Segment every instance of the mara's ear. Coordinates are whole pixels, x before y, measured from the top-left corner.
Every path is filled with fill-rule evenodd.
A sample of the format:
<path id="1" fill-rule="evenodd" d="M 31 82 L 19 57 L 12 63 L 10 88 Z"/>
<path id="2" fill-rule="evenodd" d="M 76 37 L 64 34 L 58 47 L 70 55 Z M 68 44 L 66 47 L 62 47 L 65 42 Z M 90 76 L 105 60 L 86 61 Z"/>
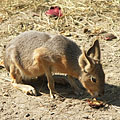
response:
<path id="1" fill-rule="evenodd" d="M 91 48 L 88 50 L 87 55 L 90 56 L 90 57 L 95 59 L 96 60 L 100 60 L 101 56 L 100 49 L 99 40 L 95 40 Z"/>
<path id="2" fill-rule="evenodd" d="M 94 66 L 94 64 L 91 58 L 87 56 L 86 52 L 83 48 L 82 50 L 82 54 L 79 58 L 79 66 L 81 67 L 81 71 L 88 72 L 88 73 L 92 71 Z"/>

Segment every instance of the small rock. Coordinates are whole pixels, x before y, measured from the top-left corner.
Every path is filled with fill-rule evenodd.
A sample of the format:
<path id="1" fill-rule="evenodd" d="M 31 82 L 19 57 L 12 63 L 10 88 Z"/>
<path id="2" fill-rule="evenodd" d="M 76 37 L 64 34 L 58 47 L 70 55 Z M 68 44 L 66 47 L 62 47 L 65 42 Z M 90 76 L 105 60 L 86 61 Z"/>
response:
<path id="1" fill-rule="evenodd" d="M 87 116 L 82 117 L 85 119 L 91 119 Z"/>
<path id="2" fill-rule="evenodd" d="M 5 109 L 1 108 L 0 108 L 0 111 L 4 112 L 2 111 Z"/>
<path id="3" fill-rule="evenodd" d="M 7 102 L 5 101 L 1 103 L 5 104 Z"/>
<path id="4" fill-rule="evenodd" d="M 30 116 L 29 112 L 27 115 L 26 113 L 26 117 L 29 117 Z"/>
<path id="5" fill-rule="evenodd" d="M 88 33 L 92 32 L 87 28 L 84 28 L 83 30 L 83 34 L 84 33 L 90 32 Z"/>
<path id="6" fill-rule="evenodd" d="M 17 115 L 18 113 L 19 112 L 14 113 Z"/>
<path id="7" fill-rule="evenodd" d="M 54 115 L 54 113 L 51 113 L 51 115 Z"/>
<path id="8" fill-rule="evenodd" d="M 70 33 L 64 35 L 67 37 L 71 37 L 73 35 Z"/>
<path id="9" fill-rule="evenodd" d="M 6 45 L 2 46 L 5 48 L 6 48 Z"/>
<path id="10" fill-rule="evenodd" d="M 10 95 L 7 93 L 2 94 L 7 97 Z"/>

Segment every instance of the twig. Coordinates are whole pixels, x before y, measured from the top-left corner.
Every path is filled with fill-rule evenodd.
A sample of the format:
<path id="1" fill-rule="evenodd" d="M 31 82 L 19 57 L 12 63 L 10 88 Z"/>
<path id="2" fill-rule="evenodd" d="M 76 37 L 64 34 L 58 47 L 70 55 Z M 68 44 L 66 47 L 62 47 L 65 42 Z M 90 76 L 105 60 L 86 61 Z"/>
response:
<path id="1" fill-rule="evenodd" d="M 0 79 L 11 82 L 13 80 L 6 78 L 0 77 Z"/>

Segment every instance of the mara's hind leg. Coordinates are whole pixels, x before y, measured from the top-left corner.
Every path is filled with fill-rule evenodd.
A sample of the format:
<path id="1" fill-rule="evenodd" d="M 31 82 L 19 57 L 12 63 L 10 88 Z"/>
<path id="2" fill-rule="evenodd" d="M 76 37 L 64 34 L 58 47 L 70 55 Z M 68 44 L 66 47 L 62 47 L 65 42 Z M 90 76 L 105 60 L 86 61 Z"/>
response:
<path id="1" fill-rule="evenodd" d="M 10 75 L 12 79 L 12 83 L 13 87 L 14 87 L 20 90 L 26 94 L 29 95 L 35 95 L 36 96 L 37 95 L 36 91 L 32 86 L 23 84 L 22 77 L 18 69 L 12 64 L 11 63 L 10 70 Z"/>

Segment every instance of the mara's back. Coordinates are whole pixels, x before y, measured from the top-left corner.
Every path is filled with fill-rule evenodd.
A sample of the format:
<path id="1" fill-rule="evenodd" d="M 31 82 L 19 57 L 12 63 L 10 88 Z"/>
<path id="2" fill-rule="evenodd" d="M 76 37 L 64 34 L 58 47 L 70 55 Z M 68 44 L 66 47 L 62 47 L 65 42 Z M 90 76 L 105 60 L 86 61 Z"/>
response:
<path id="1" fill-rule="evenodd" d="M 51 51 L 54 55 L 65 56 L 68 62 L 69 63 L 75 67 L 79 67 L 78 64 L 78 58 L 81 53 L 81 51 L 77 45 L 72 41 L 65 37 L 61 35 L 50 35 L 46 33 L 42 32 L 32 31 L 28 31 L 21 34 L 11 41 L 10 42 L 7 47 L 6 50 L 6 52 L 9 52 L 8 50 L 9 48 L 14 46 L 15 47 L 17 52 L 17 56 L 19 60 L 19 62 L 23 68 L 27 69 L 31 64 L 32 66 L 33 60 L 33 53 L 36 48 L 44 47 Z M 7 54 L 5 57 L 8 57 L 8 53 Z M 6 59 L 7 60 L 10 58 Z"/>
<path id="2" fill-rule="evenodd" d="M 55 54 L 53 55 L 57 55 L 63 57 L 61 56 L 65 56 L 67 63 L 67 65 L 71 66 L 73 69 L 74 70 L 79 70 L 80 68 L 78 63 L 78 59 L 81 53 L 81 51 L 77 44 L 69 39 L 61 35 L 57 35 L 55 36 L 51 39 L 46 42 L 43 46 L 44 47 L 50 49 L 50 51 L 53 51 L 51 52 Z"/>
<path id="3" fill-rule="evenodd" d="M 27 31 L 23 33 L 22 33 L 9 42 L 7 46 L 6 45 L 6 49 L 4 58 L 4 62 L 5 66 L 9 69 L 8 67 L 9 65 L 9 61 L 11 52 L 10 49 L 13 49 L 14 46 L 16 48 L 17 58 L 19 59 L 19 63 L 25 68 L 29 67 L 32 63 L 32 56 L 34 49 L 41 47 L 49 38 L 50 40 L 50 36 L 47 34 L 42 32 L 34 31 Z"/>

